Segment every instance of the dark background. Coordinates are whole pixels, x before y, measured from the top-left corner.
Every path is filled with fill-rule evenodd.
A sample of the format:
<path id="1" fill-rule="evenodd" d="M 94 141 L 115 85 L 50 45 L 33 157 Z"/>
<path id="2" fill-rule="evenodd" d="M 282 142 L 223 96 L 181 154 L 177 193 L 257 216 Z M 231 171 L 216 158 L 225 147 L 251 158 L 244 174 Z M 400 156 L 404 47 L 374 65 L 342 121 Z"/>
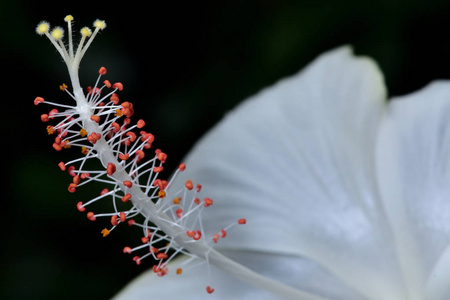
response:
<path id="1" fill-rule="evenodd" d="M 0 299 L 108 299 L 131 279 L 152 265 L 144 261 L 138 268 L 129 257 L 121 253 L 124 246 L 137 244 L 135 230 L 118 227 L 108 238 L 102 238 L 100 232 L 109 220 L 90 222 L 76 210 L 75 203 L 90 198 L 95 192 L 88 186 L 71 195 L 66 189 L 71 179 L 57 168 L 57 163 L 70 157 L 70 151 L 55 152 L 39 116 L 45 108 L 33 106 L 35 96 L 66 103 L 72 100 L 57 89 L 62 82 L 69 83 L 67 72 L 60 58 L 47 39 L 34 33 L 39 20 L 47 20 L 53 25 L 65 26 L 63 19 L 67 14 L 73 14 L 75 33 L 98 18 L 106 20 L 107 27 L 96 39 L 83 60 L 80 72 L 82 84 L 86 86 L 94 83 L 100 65 L 108 68 L 107 78 L 112 82 L 121 81 L 125 87 L 120 99 L 133 102 L 136 110 L 135 120 L 144 118 L 150 131 L 156 136 L 155 145 L 169 154 L 168 168 L 176 166 L 197 139 L 240 101 L 282 77 L 295 73 L 322 52 L 344 44 L 353 44 L 356 53 L 374 57 L 384 72 L 390 95 L 400 95 L 419 89 L 435 78 L 450 78 L 450 1 L 409 1 L 387 0 L 374 3 L 367 1 L 295 1 L 250 0 L 246 1 L 195 1 L 155 3 L 151 1 L 91 2 L 74 1 L 42 4 L 44 1 L 2 1 L 0 5 L 0 55 L 1 71 L 2 184 L 0 224 Z"/>

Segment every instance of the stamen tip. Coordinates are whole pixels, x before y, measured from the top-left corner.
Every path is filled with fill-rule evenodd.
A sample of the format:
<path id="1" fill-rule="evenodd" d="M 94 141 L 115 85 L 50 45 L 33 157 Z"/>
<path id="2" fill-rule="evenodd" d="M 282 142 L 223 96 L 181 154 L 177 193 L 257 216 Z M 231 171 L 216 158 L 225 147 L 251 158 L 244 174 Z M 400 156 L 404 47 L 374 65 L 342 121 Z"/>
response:
<path id="1" fill-rule="evenodd" d="M 36 28 L 36 33 L 40 35 L 42 35 L 48 32 L 50 27 L 50 24 L 48 22 L 44 21 L 41 21 Z"/>

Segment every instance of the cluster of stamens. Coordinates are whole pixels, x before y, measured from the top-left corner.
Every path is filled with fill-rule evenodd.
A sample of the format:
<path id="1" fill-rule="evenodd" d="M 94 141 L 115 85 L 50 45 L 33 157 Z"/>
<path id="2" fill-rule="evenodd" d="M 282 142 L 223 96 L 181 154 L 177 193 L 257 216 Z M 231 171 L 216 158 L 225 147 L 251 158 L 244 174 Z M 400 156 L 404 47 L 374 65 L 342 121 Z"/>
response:
<path id="1" fill-rule="evenodd" d="M 68 15 L 65 19 L 68 24 L 69 36 L 68 49 L 62 41 L 64 31 L 58 26 L 49 33 L 50 25 L 46 22 L 41 22 L 35 30 L 40 34 L 45 34 L 56 47 L 66 62 L 73 86 L 73 92 L 69 91 L 67 85 L 63 84 L 59 88 L 75 100 L 75 105 L 60 104 L 37 97 L 34 101 L 34 105 L 48 104 L 54 107 L 47 113 L 41 115 L 41 121 L 57 123 L 47 126 L 47 134 L 55 136 L 53 148 L 57 151 L 73 147 L 80 147 L 81 157 L 58 164 L 59 168 L 70 175 L 72 179 L 67 191 L 73 193 L 82 186 L 90 182 L 99 182 L 102 186 L 97 197 L 85 202 L 80 201 L 75 205 L 80 212 L 85 212 L 89 220 L 93 221 L 101 217 L 108 218 L 111 226 L 100 231 L 104 237 L 122 223 L 141 228 L 143 233 L 140 246 L 123 248 L 123 253 L 133 253 L 147 249 L 147 253 L 140 256 L 134 256 L 133 260 L 139 265 L 144 258 L 151 257 L 156 261 L 153 269 L 160 277 L 168 273 L 167 264 L 176 254 L 183 253 L 190 257 L 184 265 L 196 259 L 207 257 L 207 253 L 200 254 L 195 252 L 195 247 L 187 246 L 199 242 L 209 245 L 217 243 L 220 238 L 225 238 L 229 229 L 236 224 L 245 224 L 245 219 L 241 219 L 216 233 L 212 237 L 206 238 L 201 218 L 203 210 L 213 204 L 213 199 L 200 197 L 201 185 L 188 180 L 180 191 L 170 191 L 171 183 L 177 174 L 185 170 L 186 166 L 181 163 L 170 181 L 158 178 L 160 173 L 164 170 L 163 165 L 167 159 L 167 155 L 159 149 L 148 155 L 155 137 L 144 129 L 145 123 L 142 119 L 134 123 L 130 120 L 135 110 L 131 102 L 120 102 L 118 93 L 124 89 L 121 82 L 112 83 L 101 78 L 107 73 L 107 69 L 101 66 L 96 84 L 83 91 L 79 85 L 78 68 L 81 59 L 96 33 L 107 25 L 102 21 L 94 21 L 94 33 L 86 27 L 81 30 L 81 39 L 76 53 L 73 46 L 71 28 L 72 17 Z M 111 212 L 95 212 L 87 207 L 95 207 L 94 203 L 107 200 L 111 202 Z M 182 268 L 178 267 L 175 273 L 182 274 Z M 211 293 L 215 290 L 208 286 L 207 291 Z M 84 46 L 86 37 L 90 38 Z"/>

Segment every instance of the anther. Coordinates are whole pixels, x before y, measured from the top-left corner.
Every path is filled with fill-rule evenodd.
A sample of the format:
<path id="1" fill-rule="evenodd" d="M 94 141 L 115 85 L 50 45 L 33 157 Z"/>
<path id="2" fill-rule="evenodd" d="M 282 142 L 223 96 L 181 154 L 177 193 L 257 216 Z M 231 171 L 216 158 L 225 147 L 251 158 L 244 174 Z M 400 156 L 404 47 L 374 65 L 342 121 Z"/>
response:
<path id="1" fill-rule="evenodd" d="M 212 294 L 214 291 L 214 289 L 209 286 L 208 287 L 207 285 L 206 290 L 209 294 Z"/>
<path id="2" fill-rule="evenodd" d="M 37 105 L 41 103 L 44 103 L 44 99 L 41 97 L 36 97 L 34 101 L 34 105 Z"/>
<path id="3" fill-rule="evenodd" d="M 80 202 L 82 201 L 78 202 L 76 206 L 77 206 L 77 208 L 80 212 L 84 212 L 85 211 L 85 207 L 84 207 L 82 202 Z"/>
<path id="4" fill-rule="evenodd" d="M 181 163 L 178 168 L 181 172 L 185 170 L 186 169 L 186 165 L 183 163 Z"/>
<path id="5" fill-rule="evenodd" d="M 66 170 L 66 166 L 64 162 L 60 162 L 58 165 L 58 167 L 62 170 L 60 171 L 65 171 Z"/>
<path id="6" fill-rule="evenodd" d="M 207 207 L 212 205 L 213 204 L 213 200 L 209 198 L 204 198 L 204 206 Z"/>
<path id="7" fill-rule="evenodd" d="M 137 128 L 141 129 L 142 128 L 145 126 L 145 122 L 141 119 L 137 122 Z"/>
<path id="8" fill-rule="evenodd" d="M 192 180 L 187 180 L 185 184 L 185 186 L 188 190 L 192 190 L 193 189 L 193 185 Z"/>
<path id="9" fill-rule="evenodd" d="M 91 115 L 90 119 L 95 122 L 98 123 L 100 122 L 100 117 L 96 115 Z"/>
<path id="10" fill-rule="evenodd" d="M 132 251 L 133 250 L 129 247 L 127 246 L 123 248 L 123 253 L 128 253 L 129 255 Z"/>
<path id="11" fill-rule="evenodd" d="M 128 181 L 124 181 L 123 183 L 126 187 L 131 188 L 133 184 L 131 183 L 133 182 L 126 180 Z"/>
<path id="12" fill-rule="evenodd" d="M 113 163 L 109 162 L 107 166 L 107 169 L 106 170 L 108 175 L 111 176 L 115 173 L 116 169 L 116 167 Z"/>
<path id="13" fill-rule="evenodd" d="M 101 75 L 105 75 L 107 73 L 107 69 L 106 68 L 102 66 L 99 70 L 99 74 Z"/>
<path id="14" fill-rule="evenodd" d="M 124 201 L 124 203 L 130 200 L 131 198 L 131 194 L 128 194 L 124 195 L 121 199 L 123 203 Z"/>
<path id="15" fill-rule="evenodd" d="M 68 188 L 68 191 L 72 193 L 74 193 L 76 190 L 77 184 L 73 183 L 71 183 Z"/>
<path id="16" fill-rule="evenodd" d="M 87 218 L 91 221 L 95 221 L 96 219 L 95 214 L 92 212 L 88 212 L 87 214 Z"/>
<path id="17" fill-rule="evenodd" d="M 123 89 L 123 84 L 119 82 L 115 83 L 114 83 L 112 87 L 119 90 L 120 91 L 124 90 Z"/>
<path id="18" fill-rule="evenodd" d="M 63 38 L 64 34 L 64 32 L 63 28 L 59 27 L 57 27 L 52 30 L 51 35 L 55 40 L 59 40 Z"/>
<path id="19" fill-rule="evenodd" d="M 101 232 L 103 236 L 104 237 L 108 236 L 110 233 L 110 231 L 108 229 L 104 228 Z"/>
<path id="20" fill-rule="evenodd" d="M 45 21 L 41 21 L 43 22 L 40 22 L 36 28 L 36 32 L 40 35 L 42 35 L 48 32 L 50 27 L 49 23 Z"/>
<path id="21" fill-rule="evenodd" d="M 245 224 L 246 224 L 246 219 L 239 219 L 238 222 L 238 224 L 242 224 L 240 225 Z"/>

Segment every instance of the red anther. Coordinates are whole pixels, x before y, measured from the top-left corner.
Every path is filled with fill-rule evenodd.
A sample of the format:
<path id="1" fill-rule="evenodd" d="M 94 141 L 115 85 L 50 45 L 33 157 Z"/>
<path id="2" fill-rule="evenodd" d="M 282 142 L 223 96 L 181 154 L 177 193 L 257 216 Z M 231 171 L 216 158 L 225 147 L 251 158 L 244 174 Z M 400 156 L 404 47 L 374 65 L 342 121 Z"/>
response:
<path id="1" fill-rule="evenodd" d="M 113 84 L 113 88 L 118 89 L 120 91 L 124 90 L 123 89 L 123 84 L 119 82 Z"/>
<path id="2" fill-rule="evenodd" d="M 76 190 L 77 184 L 73 183 L 71 183 L 68 188 L 68 191 L 72 193 L 74 193 Z"/>
<path id="3" fill-rule="evenodd" d="M 91 115 L 90 119 L 95 122 L 98 123 L 100 122 L 100 117 L 96 115 Z"/>
<path id="4" fill-rule="evenodd" d="M 131 123 L 131 119 L 130 118 L 126 118 L 123 120 L 123 124 L 126 125 L 132 124 Z"/>
<path id="5" fill-rule="evenodd" d="M 102 66 L 99 70 L 99 74 L 101 75 L 105 75 L 107 72 L 106 68 Z"/>
<path id="6" fill-rule="evenodd" d="M 88 173 L 82 173 L 80 176 L 81 179 L 85 179 L 90 177 L 90 174 Z"/>
<path id="7" fill-rule="evenodd" d="M 49 118 L 53 119 L 54 115 L 58 113 L 58 110 L 57 109 L 53 109 L 49 112 L 48 116 L 49 114 Z"/>
<path id="8" fill-rule="evenodd" d="M 206 290 L 209 294 L 212 294 L 214 291 L 214 289 L 209 286 L 208 287 L 207 285 Z"/>
<path id="9" fill-rule="evenodd" d="M 44 122 L 48 122 L 49 120 L 49 116 L 46 114 L 42 114 L 41 117 L 41 121 Z"/>
<path id="10" fill-rule="evenodd" d="M 131 188 L 133 184 L 131 183 L 133 182 L 126 180 L 128 181 L 124 181 L 123 183 L 126 187 Z"/>
<path id="11" fill-rule="evenodd" d="M 128 160 L 129 156 L 128 152 L 127 154 L 119 154 L 118 158 L 119 156 L 119 160 L 120 159 L 125 161 Z"/>
<path id="12" fill-rule="evenodd" d="M 192 190 L 193 189 L 193 185 L 192 180 L 187 180 L 185 184 L 185 186 L 188 190 Z"/>
<path id="13" fill-rule="evenodd" d="M 209 198 L 204 198 L 204 206 L 207 207 L 213 205 L 213 200 Z"/>
<path id="14" fill-rule="evenodd" d="M 201 238 L 201 234 L 202 235 L 200 230 L 197 230 L 194 236 L 193 237 L 194 240 L 199 240 Z"/>
<path id="15" fill-rule="evenodd" d="M 127 101 L 124 102 L 120 105 L 125 108 L 132 108 L 132 103 L 131 103 Z"/>
<path id="16" fill-rule="evenodd" d="M 147 237 L 142 237 L 141 240 L 142 243 L 144 244 L 148 243 L 150 239 Z"/>
<path id="17" fill-rule="evenodd" d="M 36 97 L 34 101 L 34 105 L 37 105 L 41 103 L 44 103 L 44 99 L 41 97 Z"/>
<path id="18" fill-rule="evenodd" d="M 131 198 L 131 194 L 127 194 L 123 196 L 121 200 L 123 201 L 121 202 L 125 202 L 124 203 L 130 200 Z"/>
<path id="19" fill-rule="evenodd" d="M 106 171 L 108 175 L 112 176 L 115 172 L 116 171 L 116 167 L 113 163 L 109 162 L 107 166 L 107 167 Z"/>
<path id="20" fill-rule="evenodd" d="M 55 139 L 55 143 L 59 145 L 61 144 L 62 140 L 63 139 L 59 136 L 58 135 Z"/>
<path id="21" fill-rule="evenodd" d="M 198 194 L 201 190 L 202 186 L 201 184 L 197 184 L 196 187 L 196 191 Z"/>
<path id="22" fill-rule="evenodd" d="M 120 219 L 120 222 L 124 223 L 126 220 L 126 214 L 123 212 L 122 211 L 119 215 Z"/>
<path id="23" fill-rule="evenodd" d="M 109 80 L 105 80 L 104 82 L 103 80 L 104 85 L 108 88 L 112 88 L 110 87 L 112 86 Z"/>
<path id="24" fill-rule="evenodd" d="M 200 205 L 200 203 L 201 203 L 199 198 L 196 197 L 193 201 L 195 202 L 193 203 L 197 203 L 195 204 Z"/>
<path id="25" fill-rule="evenodd" d="M 80 212 L 84 212 L 85 211 L 85 207 L 84 207 L 82 202 L 80 202 L 82 201 L 78 202 L 76 206 L 77 206 L 77 208 Z"/>
<path id="26" fill-rule="evenodd" d="M 178 218 L 181 218 L 183 214 L 183 210 L 180 208 L 176 210 L 176 214 Z"/>
<path id="27" fill-rule="evenodd" d="M 137 265 L 140 265 L 141 261 L 140 262 L 140 257 L 139 256 L 135 256 L 134 258 L 133 256 L 133 261 L 135 261 Z"/>
<path id="28" fill-rule="evenodd" d="M 99 140 L 101 138 L 101 134 L 99 133 L 97 133 L 93 132 L 92 134 L 96 140 Z"/>
<path id="29" fill-rule="evenodd" d="M 153 182 L 153 186 L 157 186 L 158 185 L 159 190 L 163 190 L 164 189 L 163 184 L 161 179 L 155 179 Z"/>
<path id="30" fill-rule="evenodd" d="M 158 161 L 159 159 L 162 163 L 166 163 L 165 162 L 167 159 L 167 155 L 165 153 L 161 152 L 157 154 L 157 155 Z"/>
<path id="31" fill-rule="evenodd" d="M 155 173 L 158 173 L 163 171 L 163 167 L 161 166 L 157 167 L 153 167 L 155 168 L 153 169 Z"/>
<path id="32" fill-rule="evenodd" d="M 73 178 L 73 183 L 77 185 L 79 184 L 81 180 L 79 175 L 75 175 Z"/>
<path id="33" fill-rule="evenodd" d="M 128 225 L 131 226 L 135 225 L 135 223 L 136 223 L 134 219 L 130 219 L 129 221 L 128 219 Z"/>
<path id="34" fill-rule="evenodd" d="M 137 158 L 138 157 L 139 159 L 143 159 L 145 156 L 145 155 L 144 151 L 140 150 L 137 150 L 135 153 Z"/>
<path id="35" fill-rule="evenodd" d="M 110 191 L 106 188 L 104 188 L 100 193 L 100 195 L 103 195 L 109 192 Z"/>
<path id="36" fill-rule="evenodd" d="M 154 140 L 154 136 L 150 133 L 144 132 L 146 131 L 142 131 L 140 132 L 141 136 L 141 141 L 144 142 L 152 143 Z"/>
<path id="37" fill-rule="evenodd" d="M 238 222 L 238 224 L 242 224 L 240 225 L 245 224 L 246 224 L 246 219 L 239 219 Z"/>
<path id="38" fill-rule="evenodd" d="M 69 175 L 73 177 L 76 175 L 75 170 L 75 166 L 70 166 L 67 171 L 68 171 Z"/>
<path id="39" fill-rule="evenodd" d="M 169 256 L 165 253 L 158 253 L 156 256 L 157 259 L 167 259 L 168 257 Z"/>
<path id="40" fill-rule="evenodd" d="M 126 135 L 130 137 L 130 141 L 133 142 L 136 140 L 136 134 L 133 132 L 127 132 Z"/>
<path id="41" fill-rule="evenodd" d="M 95 214 L 92 212 L 88 212 L 87 214 L 87 218 L 91 221 L 95 221 L 96 219 Z"/>
<path id="42" fill-rule="evenodd" d="M 221 231 L 221 237 L 224 238 L 226 237 L 227 233 L 223 228 Z"/>
<path id="43" fill-rule="evenodd" d="M 118 94 L 114 93 L 113 93 L 110 98 L 110 101 L 117 105 L 119 102 L 120 101 L 119 98 Z"/>
<path id="44" fill-rule="evenodd" d="M 144 120 L 140 119 L 141 120 L 138 120 L 137 124 L 137 128 L 141 129 L 142 128 L 146 125 L 145 124 Z"/>
<path id="45" fill-rule="evenodd" d="M 66 166 L 64 162 L 60 162 L 58 165 L 58 167 L 62 170 L 60 171 L 65 171 L 66 170 Z"/>
<path id="46" fill-rule="evenodd" d="M 63 149 L 59 144 L 55 143 L 52 144 L 54 145 L 52 145 L 55 150 L 57 151 L 61 151 Z"/>
<path id="47" fill-rule="evenodd" d="M 111 123 L 111 130 L 113 133 L 117 133 L 120 129 L 120 125 L 116 122 L 112 122 L 114 123 Z"/>
<path id="48" fill-rule="evenodd" d="M 217 240 L 221 237 L 217 234 L 214 234 L 212 238 L 213 242 L 216 243 L 219 241 Z"/>
<path id="49" fill-rule="evenodd" d="M 123 253 L 128 253 L 129 255 L 132 251 L 133 250 L 129 247 L 127 246 L 123 248 Z"/>
<path id="50" fill-rule="evenodd" d="M 181 163 L 178 168 L 181 172 L 185 170 L 186 169 L 186 165 L 183 163 Z"/>
<path id="51" fill-rule="evenodd" d="M 113 215 L 111 218 L 111 223 L 113 226 L 117 226 L 118 224 L 117 219 L 117 215 Z"/>
<path id="52" fill-rule="evenodd" d="M 193 236 L 197 233 L 195 231 L 191 230 L 187 231 L 186 234 L 190 237 L 195 237 Z"/>

